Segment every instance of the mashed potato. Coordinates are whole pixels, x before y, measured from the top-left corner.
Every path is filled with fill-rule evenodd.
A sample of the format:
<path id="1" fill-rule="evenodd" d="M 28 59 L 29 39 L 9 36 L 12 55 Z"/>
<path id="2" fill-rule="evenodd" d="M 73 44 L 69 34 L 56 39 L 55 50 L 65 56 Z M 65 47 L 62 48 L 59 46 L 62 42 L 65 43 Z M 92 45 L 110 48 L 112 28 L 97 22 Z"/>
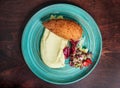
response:
<path id="1" fill-rule="evenodd" d="M 48 66 L 52 68 L 58 68 L 66 66 L 65 65 L 65 59 L 64 55 L 63 50 L 67 44 L 68 40 L 67 40 L 63 38 L 58 36 L 52 32 L 50 31 L 46 28 L 43 35 L 41 42 L 41 56 L 44 63 Z"/>

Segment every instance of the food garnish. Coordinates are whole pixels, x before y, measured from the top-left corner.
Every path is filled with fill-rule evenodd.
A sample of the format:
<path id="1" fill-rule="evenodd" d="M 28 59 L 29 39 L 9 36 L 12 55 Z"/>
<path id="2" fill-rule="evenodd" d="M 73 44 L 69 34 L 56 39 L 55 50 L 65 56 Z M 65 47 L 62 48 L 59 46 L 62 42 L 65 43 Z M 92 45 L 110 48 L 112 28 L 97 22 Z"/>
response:
<path id="1" fill-rule="evenodd" d="M 81 68 L 89 66 L 91 63 L 92 65 L 92 59 L 91 61 L 92 57 L 92 53 L 88 51 L 89 50 L 85 47 L 82 47 L 82 48 L 78 46 L 79 41 L 70 40 L 70 42 L 71 46 L 66 46 L 63 51 L 65 56 L 65 58 L 71 57 L 68 59 L 70 59 L 69 62 L 70 66 L 78 68 Z"/>

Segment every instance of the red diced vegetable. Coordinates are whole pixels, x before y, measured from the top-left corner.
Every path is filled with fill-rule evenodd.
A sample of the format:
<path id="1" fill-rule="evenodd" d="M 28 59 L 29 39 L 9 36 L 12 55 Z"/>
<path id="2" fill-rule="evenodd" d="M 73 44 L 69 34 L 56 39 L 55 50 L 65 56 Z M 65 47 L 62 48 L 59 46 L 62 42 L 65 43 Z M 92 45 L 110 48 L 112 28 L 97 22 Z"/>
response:
<path id="1" fill-rule="evenodd" d="M 87 59 L 83 61 L 83 66 L 90 66 L 88 65 L 92 64 L 92 62 L 90 58 L 87 58 Z"/>
<path id="2" fill-rule="evenodd" d="M 83 66 L 88 66 L 90 64 L 86 61 L 87 60 L 83 61 Z"/>
<path id="3" fill-rule="evenodd" d="M 65 47 L 63 50 L 63 52 L 66 60 L 70 55 L 70 47 Z"/>
<path id="4" fill-rule="evenodd" d="M 72 46 L 76 47 L 76 45 L 77 45 L 79 41 L 75 41 L 71 39 L 70 42 L 72 45 Z"/>
<path id="5" fill-rule="evenodd" d="M 87 58 L 86 61 L 90 64 L 92 64 L 92 62 L 90 58 Z"/>

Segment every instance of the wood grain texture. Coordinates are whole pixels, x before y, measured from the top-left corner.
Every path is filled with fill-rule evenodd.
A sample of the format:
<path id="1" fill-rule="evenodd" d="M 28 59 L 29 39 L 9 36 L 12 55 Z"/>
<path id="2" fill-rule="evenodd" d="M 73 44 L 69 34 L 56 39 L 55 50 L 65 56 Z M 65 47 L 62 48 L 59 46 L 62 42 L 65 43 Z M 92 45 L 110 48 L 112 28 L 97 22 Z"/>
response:
<path id="1" fill-rule="evenodd" d="M 120 0 L 0 0 L 0 88 L 10 88 L 14 87 L 21 88 L 119 88 L 120 86 L 120 34 Z M 68 85 L 64 85 L 60 86 L 47 83 L 38 78 L 30 71 L 25 62 L 22 55 L 20 46 L 22 33 L 25 25 L 29 18 L 37 11 L 41 8 L 49 4 L 61 2 L 60 1 L 74 4 L 82 8 L 91 14 L 98 24 L 99 27 L 102 34 L 103 42 L 103 48 L 101 58 L 99 63 L 92 73 L 84 79 L 76 83 Z"/>

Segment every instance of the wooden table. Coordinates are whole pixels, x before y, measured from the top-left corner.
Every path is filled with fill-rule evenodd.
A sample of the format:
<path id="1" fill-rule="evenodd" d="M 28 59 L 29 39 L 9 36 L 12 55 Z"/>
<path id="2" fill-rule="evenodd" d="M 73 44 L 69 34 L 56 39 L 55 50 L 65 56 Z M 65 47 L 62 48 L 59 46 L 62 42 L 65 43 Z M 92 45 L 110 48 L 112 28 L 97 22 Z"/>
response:
<path id="1" fill-rule="evenodd" d="M 0 0 L 0 88 L 4 88 L 4 87 L 8 88 L 12 87 L 23 88 L 120 88 L 120 0 L 60 0 L 10 0 Z M 24 60 L 21 52 L 21 48 L 20 46 L 22 33 L 24 29 L 26 23 L 31 16 L 37 11 L 41 8 L 47 5 L 60 2 L 62 1 L 74 4 L 81 7 L 82 8 L 88 12 L 96 21 L 99 27 L 102 34 L 103 42 L 103 48 L 101 58 L 99 63 L 92 73 L 88 76 L 82 80 L 76 83 L 68 85 L 56 85 L 50 84 L 36 77 L 30 70 L 26 64 Z"/>

